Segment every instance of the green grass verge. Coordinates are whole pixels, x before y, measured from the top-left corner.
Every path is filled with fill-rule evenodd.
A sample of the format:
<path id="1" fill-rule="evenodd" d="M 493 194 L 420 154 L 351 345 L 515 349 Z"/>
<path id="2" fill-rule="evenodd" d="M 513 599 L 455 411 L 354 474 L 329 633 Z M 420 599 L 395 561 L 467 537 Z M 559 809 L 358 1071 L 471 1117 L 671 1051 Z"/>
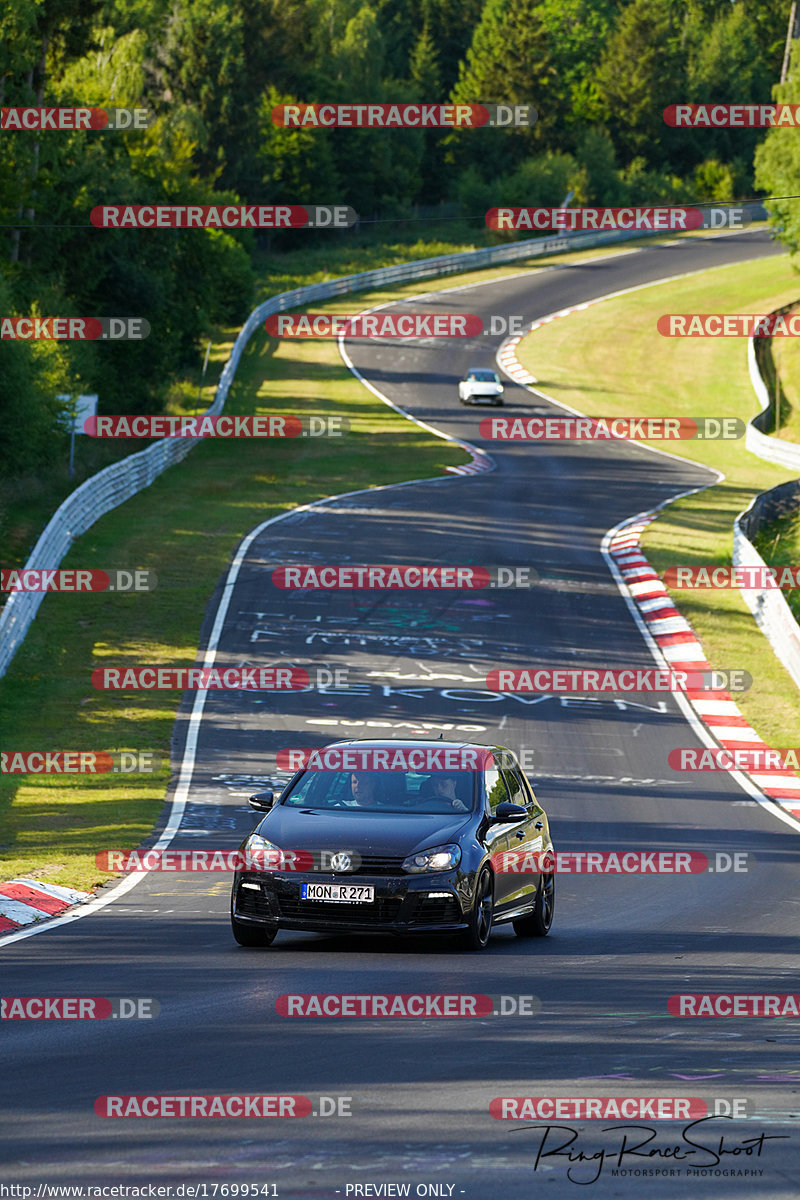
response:
<path id="1" fill-rule="evenodd" d="M 775 392 L 776 374 L 781 393 L 781 420 L 779 435 L 783 440 L 800 443 L 800 343 L 793 337 L 778 337 L 771 340 L 772 371 L 768 371 L 773 397 Z M 795 566 L 800 560 L 800 514 L 793 514 L 765 524 L 760 528 L 755 539 L 756 548 L 767 563 L 776 567 Z M 800 621 L 800 591 L 794 590 L 783 593 L 796 619 Z M 798 305 L 792 310 L 797 313 Z"/>
<path id="2" fill-rule="evenodd" d="M 0 561 L 4 567 L 21 567 L 26 561 L 39 536 L 53 514 L 68 495 L 90 477 L 119 459 L 147 448 L 149 441 L 134 439 L 124 441 L 96 439 L 77 434 L 75 441 L 75 477 L 69 478 L 69 455 L 67 439 L 56 444 L 47 472 L 0 480 Z M 205 352 L 203 347 L 197 367 L 170 389 L 166 410 L 171 413 L 195 412 L 206 408 L 213 400 L 220 374 L 227 356 L 221 351 L 226 333 L 219 329 L 217 346 L 212 345 L 207 371 L 203 380 L 201 365 Z"/>
<path id="3" fill-rule="evenodd" d="M 522 341 L 517 354 L 546 394 L 590 415 L 731 416 L 748 421 L 758 408 L 748 375 L 746 340 L 726 338 L 685 339 L 662 337 L 655 328 L 659 315 L 671 312 L 768 312 L 795 299 L 799 284 L 786 256 L 723 267 L 669 283 L 651 286 L 542 327 Z M 670 565 L 731 564 L 733 520 L 758 493 L 793 477 L 791 472 L 764 462 L 745 451 L 744 440 L 650 444 L 724 472 L 724 482 L 670 505 L 644 535 L 642 548 L 660 575 Z M 712 664 L 721 667 L 744 667 L 754 676 L 753 688 L 738 698 L 742 711 L 767 743 L 777 746 L 796 745 L 800 730 L 800 696 L 735 589 L 673 590 L 676 606 L 691 621 Z"/>
<path id="4" fill-rule="evenodd" d="M 800 559 L 800 513 L 794 513 L 774 521 L 766 523 L 760 528 L 754 542 L 756 548 L 766 563 L 777 568 L 787 566 L 796 567 Z M 783 592 L 796 620 L 800 621 L 800 590 L 794 589 Z"/>
<path id="5" fill-rule="evenodd" d="M 790 337 L 776 337 L 771 339 L 771 352 L 775 370 L 779 379 L 782 392 L 779 435 L 782 439 L 796 443 L 800 442 L 800 344 L 797 339 Z"/>
<path id="6" fill-rule="evenodd" d="M 276 347 L 266 336 L 255 336 L 242 360 L 227 406 L 231 413 L 259 412 L 328 413 L 347 418 L 352 430 L 346 440 L 210 441 L 195 448 L 184 462 L 168 470 L 153 485 L 96 523 L 64 560 L 64 567 L 145 567 L 155 570 L 159 587 L 147 595 L 47 595 L 25 641 L 0 684 L 0 745 L 4 750 L 137 748 L 167 755 L 179 694 L 105 693 L 92 689 L 89 675 L 95 666 L 111 663 L 191 665 L 194 661 L 204 609 L 240 538 L 261 520 L 332 493 L 439 474 L 448 466 L 469 461 L 463 451 L 411 425 L 367 393 L 338 360 L 335 343 L 293 342 Z M 94 855 L 103 848 L 137 845 L 150 831 L 163 802 L 168 776 L 166 767 L 156 774 L 125 777 L 0 777 L 0 877 L 27 875 L 88 890 L 109 876 L 95 866 Z M 231 344 L 216 348 L 226 358 Z"/>

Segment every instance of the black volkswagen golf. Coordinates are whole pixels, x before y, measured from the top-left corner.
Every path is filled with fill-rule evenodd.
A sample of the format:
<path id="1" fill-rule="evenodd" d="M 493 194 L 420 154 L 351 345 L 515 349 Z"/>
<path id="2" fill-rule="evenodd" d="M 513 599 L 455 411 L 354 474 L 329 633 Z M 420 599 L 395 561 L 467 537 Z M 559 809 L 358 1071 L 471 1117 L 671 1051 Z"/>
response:
<path id="1" fill-rule="evenodd" d="M 505 747 L 424 741 L 346 741 L 311 752 L 276 799 L 271 791 L 250 796 L 250 806 L 266 814 L 242 845 L 232 890 L 231 914 L 234 939 L 244 947 L 269 947 L 281 929 L 336 933 L 457 934 L 464 948 L 484 950 L 494 925 L 510 921 L 520 937 L 542 937 L 550 931 L 554 908 L 553 850 L 547 818 L 515 756 Z"/>

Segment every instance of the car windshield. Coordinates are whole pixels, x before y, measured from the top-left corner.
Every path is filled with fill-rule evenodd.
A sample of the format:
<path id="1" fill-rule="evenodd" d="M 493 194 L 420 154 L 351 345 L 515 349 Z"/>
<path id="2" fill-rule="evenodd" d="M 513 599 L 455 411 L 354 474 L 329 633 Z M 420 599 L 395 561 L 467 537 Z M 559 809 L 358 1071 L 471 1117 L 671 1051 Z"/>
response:
<path id="1" fill-rule="evenodd" d="M 337 771 L 309 770 L 303 774 L 281 801 L 284 806 L 340 811 L 376 811 L 406 815 L 421 814 L 455 814 L 472 812 L 474 805 L 478 773 L 470 770 L 418 772 L 397 770 L 371 771 Z"/>
<path id="2" fill-rule="evenodd" d="M 481 382 L 498 382 L 497 374 L 494 371 L 486 369 L 481 369 L 477 370 L 473 370 L 468 373 L 468 379 L 471 380 Z"/>

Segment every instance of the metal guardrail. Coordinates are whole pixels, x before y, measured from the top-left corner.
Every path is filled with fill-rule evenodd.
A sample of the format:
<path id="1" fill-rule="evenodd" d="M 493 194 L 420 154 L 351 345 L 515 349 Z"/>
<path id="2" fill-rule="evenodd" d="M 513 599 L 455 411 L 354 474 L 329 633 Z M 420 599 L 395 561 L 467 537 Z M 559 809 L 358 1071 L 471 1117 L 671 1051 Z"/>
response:
<path id="1" fill-rule="evenodd" d="M 652 236 L 652 230 L 570 234 L 534 239 L 379 268 L 283 292 L 262 303 L 251 313 L 237 337 L 231 355 L 222 372 L 213 403 L 205 411 L 206 416 L 221 413 L 240 360 L 249 339 L 269 315 L 352 292 L 369 290 L 380 286 L 500 265 L 535 256 L 553 254 Z M 25 569 L 52 569 L 58 566 L 77 538 L 101 517 L 151 484 L 163 471 L 186 456 L 199 439 L 166 439 L 112 464 L 87 480 L 66 498 L 43 531 L 25 565 Z M 13 592 L 0 614 L 0 677 L 4 675 L 47 593 Z"/>
<path id="2" fill-rule="evenodd" d="M 800 629 L 788 603 L 778 588 L 740 588 L 741 595 L 778 658 L 800 689 Z M 738 515 L 734 523 L 732 563 L 736 567 L 753 567 L 766 569 L 767 565 L 751 541 L 762 524 L 797 510 L 800 505 L 800 480 L 785 483 L 756 496 L 746 510 Z M 772 463 L 800 471 L 800 446 L 763 433 L 757 426 L 765 424 L 770 414 L 771 402 L 768 389 L 759 368 L 754 337 L 748 341 L 748 366 L 752 385 L 762 408 L 747 426 L 745 446 L 747 450 Z"/>
<path id="3" fill-rule="evenodd" d="M 741 595 L 754 617 L 759 627 L 768 639 L 776 655 L 800 689 L 800 628 L 785 597 L 778 588 L 740 588 Z M 732 562 L 734 566 L 766 568 L 766 564 L 750 540 L 762 524 L 796 510 L 800 501 L 800 481 L 790 481 L 755 497 L 750 506 L 735 519 Z"/>
<path id="4" fill-rule="evenodd" d="M 761 429 L 770 419 L 772 403 L 767 386 L 761 374 L 757 357 L 755 339 L 751 337 L 748 341 L 748 366 L 751 383 L 761 406 L 760 412 L 748 423 L 745 438 L 746 449 L 766 461 L 800 472 L 800 444 L 791 443 L 783 440 L 779 437 L 766 434 Z"/>

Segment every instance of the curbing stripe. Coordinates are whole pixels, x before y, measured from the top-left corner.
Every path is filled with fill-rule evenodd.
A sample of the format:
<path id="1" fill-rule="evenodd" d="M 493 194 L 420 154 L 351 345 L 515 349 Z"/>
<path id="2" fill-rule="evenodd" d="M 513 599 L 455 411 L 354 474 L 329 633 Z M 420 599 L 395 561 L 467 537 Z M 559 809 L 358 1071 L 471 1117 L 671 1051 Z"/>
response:
<path id="1" fill-rule="evenodd" d="M 50 884 L 42 884 L 34 880 L 18 878 L 3 883 L 0 887 L 0 932 L 11 932 L 42 918 L 59 915 L 73 905 L 89 898 L 91 894 Z"/>

